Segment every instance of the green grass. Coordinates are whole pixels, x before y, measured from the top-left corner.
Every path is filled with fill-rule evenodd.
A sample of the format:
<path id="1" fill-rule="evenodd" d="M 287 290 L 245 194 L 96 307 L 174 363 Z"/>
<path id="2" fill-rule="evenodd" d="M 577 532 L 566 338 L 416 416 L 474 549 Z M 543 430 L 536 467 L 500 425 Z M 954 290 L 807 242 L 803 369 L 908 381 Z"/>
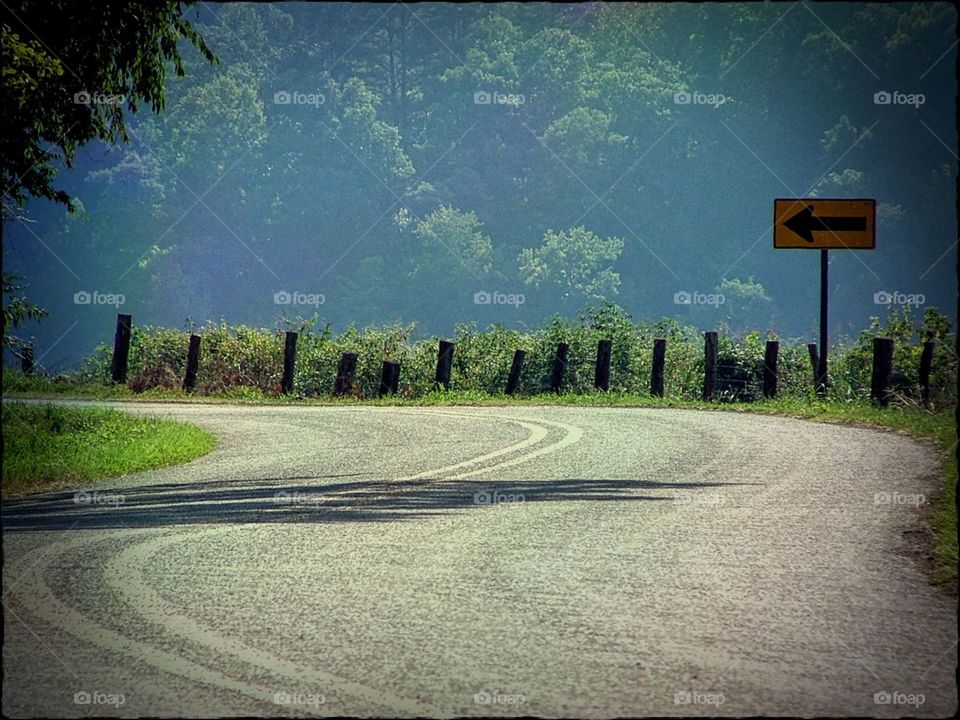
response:
<path id="1" fill-rule="evenodd" d="M 2 476 L 2 496 L 7 497 L 74 486 L 101 479 L 163 466 L 186 462 L 210 451 L 217 440 L 209 433 L 192 425 L 165 420 L 135 417 L 115 410 L 96 407 L 70 407 L 48 404 L 6 403 L 3 408 L 2 430 L 4 445 Z"/>
<path id="2" fill-rule="evenodd" d="M 3 397 L 46 397 L 88 399 L 130 398 L 134 395 L 125 385 L 104 385 L 97 383 L 83 383 L 63 376 L 51 377 L 40 374 L 24 375 L 18 370 L 11 368 L 3 368 Z"/>

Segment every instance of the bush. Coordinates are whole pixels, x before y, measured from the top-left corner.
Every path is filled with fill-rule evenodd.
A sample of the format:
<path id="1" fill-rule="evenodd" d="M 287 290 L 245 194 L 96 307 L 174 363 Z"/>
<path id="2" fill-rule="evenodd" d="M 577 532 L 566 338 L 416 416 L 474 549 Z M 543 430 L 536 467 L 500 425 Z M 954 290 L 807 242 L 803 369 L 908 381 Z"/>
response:
<path id="1" fill-rule="evenodd" d="M 648 394 L 654 339 L 667 338 L 665 390 L 668 397 L 693 400 L 701 396 L 703 377 L 703 335 L 668 318 L 653 324 L 634 321 L 622 308 L 607 302 L 584 312 L 577 320 L 554 319 L 545 327 L 525 333 L 495 324 L 482 332 L 474 324 L 457 326 L 452 339 L 455 343 L 451 391 L 503 394 L 515 349 L 527 351 L 518 393 L 530 395 L 548 391 L 556 347 L 561 341 L 570 344 L 562 390 L 575 393 L 593 393 L 594 367 L 598 340 L 612 339 L 611 393 Z M 310 321 L 299 323 L 295 392 L 305 396 L 330 395 L 341 354 L 350 351 L 358 354 L 354 397 L 376 397 L 384 359 L 401 362 L 400 396 L 415 399 L 433 391 L 439 337 L 414 340 L 415 325 L 350 328 L 335 336 L 329 326 L 317 327 Z M 830 353 L 830 399 L 849 401 L 869 397 L 873 337 L 886 336 L 895 339 L 895 389 L 905 403 L 919 397 L 918 373 L 923 341 L 930 337 L 938 341 L 931 380 L 933 399 L 938 406 L 955 405 L 957 362 L 949 320 L 930 307 L 920 319 L 907 310 L 892 312 L 885 325 L 875 317 L 853 344 L 838 343 Z M 222 324 L 211 323 L 194 331 L 203 337 L 196 393 L 216 395 L 279 394 L 285 328 L 266 329 Z M 183 377 L 190 332 L 144 326 L 133 330 L 130 359 L 130 389 L 177 388 Z M 765 338 L 755 330 L 738 337 L 721 333 L 718 350 L 718 397 L 723 401 L 760 399 Z M 804 340 L 781 341 L 778 372 L 780 394 L 797 398 L 813 394 L 813 374 Z M 109 384 L 111 348 L 103 344 L 85 361 L 75 377 L 84 382 Z"/>
<path id="2" fill-rule="evenodd" d="M 137 394 L 153 388 L 161 388 L 171 390 L 177 387 L 177 378 L 173 370 L 169 365 L 159 364 L 152 367 L 148 368 L 142 370 L 132 377 L 128 383 L 129 389 Z"/>

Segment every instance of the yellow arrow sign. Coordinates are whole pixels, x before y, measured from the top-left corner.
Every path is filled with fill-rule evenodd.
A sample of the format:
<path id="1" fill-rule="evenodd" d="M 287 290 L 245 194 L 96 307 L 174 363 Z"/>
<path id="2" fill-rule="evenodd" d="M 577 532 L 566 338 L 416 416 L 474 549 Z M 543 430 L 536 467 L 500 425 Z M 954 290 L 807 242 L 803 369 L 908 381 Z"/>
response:
<path id="1" fill-rule="evenodd" d="M 810 249 L 875 249 L 876 212 L 874 199 L 831 199 L 809 198 L 791 199 L 777 198 L 774 204 L 774 247 L 781 249 L 805 248 Z"/>

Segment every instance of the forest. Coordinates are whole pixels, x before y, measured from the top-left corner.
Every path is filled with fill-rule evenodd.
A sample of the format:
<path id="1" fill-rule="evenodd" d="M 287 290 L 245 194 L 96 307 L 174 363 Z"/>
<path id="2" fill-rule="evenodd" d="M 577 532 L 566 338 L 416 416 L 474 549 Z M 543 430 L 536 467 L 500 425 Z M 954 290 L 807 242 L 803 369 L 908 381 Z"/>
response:
<path id="1" fill-rule="evenodd" d="M 526 331 L 610 302 L 644 323 L 668 318 L 688 327 L 815 340 L 818 320 L 818 253 L 772 248 L 772 209 L 774 197 L 876 197 L 878 237 L 876 250 L 831 252 L 831 332 L 840 343 L 895 310 L 921 315 L 932 306 L 956 320 L 956 11 L 949 3 L 831 4 L 543 4 L 203 4 L 183 11 L 217 59 L 183 46 L 184 76 L 168 75 L 164 111 L 127 114 L 127 144 L 89 143 L 56 178 L 74 206 L 33 199 L 4 228 L 4 267 L 23 276 L 30 298 L 51 314 L 19 329 L 46 353 L 45 366 L 70 367 L 111 336 L 116 312 L 131 313 L 136 323 L 187 329 L 210 322 L 275 328 L 315 324 L 335 329 L 415 322 L 417 336 L 451 335 L 458 324 Z M 124 101 L 89 87 L 76 101 L 94 106 Z"/>

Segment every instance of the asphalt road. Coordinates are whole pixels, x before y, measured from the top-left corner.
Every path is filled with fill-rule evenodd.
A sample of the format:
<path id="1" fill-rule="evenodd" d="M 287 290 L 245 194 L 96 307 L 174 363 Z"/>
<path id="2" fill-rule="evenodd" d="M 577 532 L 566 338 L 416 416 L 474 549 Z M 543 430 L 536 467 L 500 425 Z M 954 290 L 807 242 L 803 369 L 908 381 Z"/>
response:
<path id="1" fill-rule="evenodd" d="M 733 413 L 607 408 L 327 408 L 138 404 L 128 409 L 183 418 L 213 430 L 221 439 L 213 453 L 187 465 L 124 477 L 75 493 L 49 494 L 3 504 L 3 713 L 8 716 L 454 716 L 823 715 L 951 717 L 957 709 L 957 599 L 927 583 L 916 531 L 935 488 L 936 456 L 925 447 L 893 433 Z"/>

